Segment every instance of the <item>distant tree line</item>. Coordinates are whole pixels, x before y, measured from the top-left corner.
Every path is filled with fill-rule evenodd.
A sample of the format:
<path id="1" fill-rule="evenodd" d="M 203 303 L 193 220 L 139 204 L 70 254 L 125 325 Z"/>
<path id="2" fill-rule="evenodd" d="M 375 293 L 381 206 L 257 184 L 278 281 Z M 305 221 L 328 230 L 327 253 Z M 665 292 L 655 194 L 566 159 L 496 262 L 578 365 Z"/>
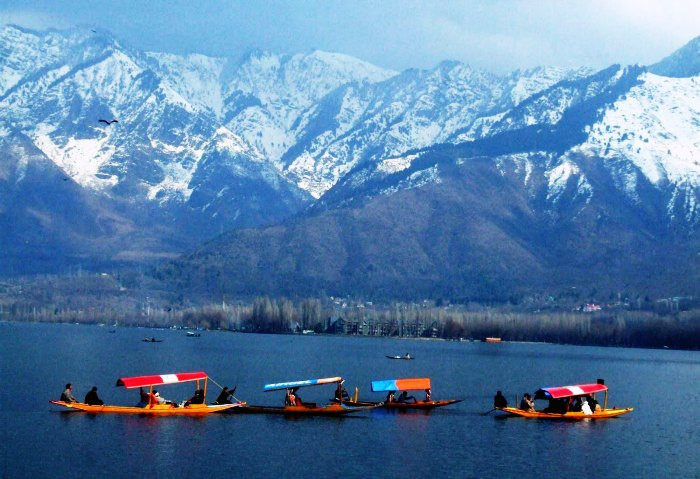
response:
<path id="1" fill-rule="evenodd" d="M 443 302 L 401 303 L 379 304 L 335 298 L 316 298 L 296 299 L 259 297 L 246 301 L 228 299 L 215 304 L 191 304 L 181 297 L 141 285 L 128 283 L 123 277 L 104 275 L 74 278 L 67 283 L 64 278 L 48 277 L 10 283 L 0 283 L 0 320 L 54 322 L 70 322 L 126 326 L 173 327 L 284 334 L 308 332 L 365 336 L 428 337 L 450 340 L 482 340 L 487 337 L 499 337 L 506 341 L 530 341 L 588 345 L 690 349 L 700 349 L 700 303 L 694 298 L 672 298 L 654 301 L 648 298 L 631 301 L 620 295 L 603 309 L 591 313 L 547 307 L 549 300 L 543 300 L 534 311 L 518 310 L 510 305 L 488 306 L 477 304 L 451 305 Z"/>

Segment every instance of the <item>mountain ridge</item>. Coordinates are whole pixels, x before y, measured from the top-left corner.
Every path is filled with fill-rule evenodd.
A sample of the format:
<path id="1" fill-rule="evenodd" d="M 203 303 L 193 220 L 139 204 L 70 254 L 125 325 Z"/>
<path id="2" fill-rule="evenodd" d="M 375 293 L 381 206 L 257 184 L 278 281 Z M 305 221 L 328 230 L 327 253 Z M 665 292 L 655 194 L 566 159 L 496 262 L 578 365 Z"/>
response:
<path id="1" fill-rule="evenodd" d="M 613 65 L 600 71 L 539 67 L 498 76 L 459 62 L 443 61 L 433 69 L 393 72 L 341 54 L 315 51 L 283 55 L 259 51 L 237 59 L 145 52 L 125 46 L 109 33 L 83 30 L 40 32 L 7 27 L 0 29 L 0 107 L 11 113 L 0 121 L 0 143 L 5 145 L 7 168 L 18 169 L 28 154 L 12 146 L 17 142 L 32 146 L 32 156 L 55 164 L 57 182 L 73 185 L 70 195 L 87 197 L 74 208 L 114 219 L 121 227 L 102 231 L 96 222 L 91 226 L 104 245 L 80 234 L 80 222 L 67 221 L 65 228 L 52 228 L 50 218 L 61 214 L 56 205 L 2 210 L 5 222 L 56 242 L 57 257 L 65 253 L 64 264 L 76 258 L 61 236 L 90 244 L 85 261 L 106 264 L 128 258 L 169 258 L 231 229 L 247 232 L 224 235 L 254 259 L 259 256 L 245 240 L 267 252 L 266 240 L 278 245 L 262 263 L 243 262 L 236 267 L 274 268 L 289 275 L 274 274 L 275 281 L 250 272 L 240 276 L 261 287 L 316 285 L 327 290 L 335 283 L 361 292 L 363 273 L 372 279 L 366 285 L 376 291 L 458 295 L 458 287 L 477 295 L 518 287 L 530 277 L 557 276 L 550 235 L 583 250 L 590 263 L 601 265 L 587 232 L 603 220 L 612 250 L 629 257 L 635 243 L 693 262 L 687 247 L 694 244 L 700 213 L 699 129 L 693 122 L 700 110 L 697 75 L 680 76 L 663 65 L 694 64 L 696 39 L 651 67 Z M 27 193 L 36 179 L 13 174 L 12 181 L 0 182 L 0 197 Z M 465 235 L 465 241 L 441 241 L 442 251 L 425 243 L 429 228 L 448 236 Z M 593 278 L 600 274 L 560 251 L 572 274 Z M 280 242 L 293 239 L 266 235 L 287 230 L 293 226 L 296 256 L 282 255 Z M 408 238 L 374 235 L 366 226 L 377 228 L 388 214 L 387 223 Z M 369 244 L 370 237 L 380 245 L 408 242 L 405 252 L 385 251 L 387 259 L 380 259 L 381 247 Z M 499 240 L 503 259 L 490 260 L 486 231 Z M 165 266 L 163 277 L 198 290 Z M 493 186 L 475 195 L 481 186 L 462 175 L 472 174 Z M 21 271 L 21 259 L 9 270 L 0 266 L 0 275 Z M 474 265 L 457 269 L 454 258 L 468 259 Z M 118 123 L 102 127 L 97 118 L 118 119 Z M 410 285 L 428 280 L 434 284 L 421 290 Z M 487 200 L 499 209 L 490 213 L 482 202 Z M 369 270 L 360 269 L 353 261 L 373 265 Z M 336 238 L 324 244 L 324 230 Z M 443 227 L 430 216 L 447 218 Z M 469 223 L 458 218 L 457 211 L 472 219 Z M 616 206 L 626 211 L 626 218 L 614 212 Z M 540 278 L 537 283 L 549 288 L 552 283 Z M 455 197 L 474 208 L 473 215 Z M 303 261 L 320 263 L 310 270 Z M 183 262 L 171 268 L 189 270 Z M 31 257 L 31 249 L 15 253 Z M 320 269 L 329 261 L 327 277 Z M 627 260 L 635 268 L 644 262 Z"/>

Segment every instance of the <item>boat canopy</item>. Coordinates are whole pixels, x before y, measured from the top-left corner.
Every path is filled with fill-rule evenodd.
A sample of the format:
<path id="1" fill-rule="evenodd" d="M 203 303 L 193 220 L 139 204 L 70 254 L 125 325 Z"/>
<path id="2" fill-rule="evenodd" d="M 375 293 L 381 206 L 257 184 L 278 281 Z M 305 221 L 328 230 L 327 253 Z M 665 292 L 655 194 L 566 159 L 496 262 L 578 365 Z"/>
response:
<path id="1" fill-rule="evenodd" d="M 123 386 L 127 388 L 131 388 L 151 386 L 166 384 L 171 384 L 183 382 L 207 379 L 207 374 L 204 372 L 186 372 L 184 373 L 166 374 L 119 378 L 116 383 L 116 386 Z"/>
<path id="2" fill-rule="evenodd" d="M 547 387 L 539 389 L 535 393 L 535 399 L 554 399 L 591 394 L 605 391 L 608 389 L 606 385 L 602 384 L 583 384 L 581 385 L 576 385 L 556 387 Z"/>
<path id="3" fill-rule="evenodd" d="M 372 381 L 371 386 L 373 392 L 384 392 L 404 390 L 423 390 L 432 388 L 430 378 L 403 378 L 401 379 L 396 379 Z"/>
<path id="4" fill-rule="evenodd" d="M 264 392 L 286 389 L 327 384 L 335 383 L 339 383 L 343 381 L 342 377 L 333 377 L 329 378 L 325 378 L 304 380 L 279 383 L 268 384 L 264 386 Z"/>

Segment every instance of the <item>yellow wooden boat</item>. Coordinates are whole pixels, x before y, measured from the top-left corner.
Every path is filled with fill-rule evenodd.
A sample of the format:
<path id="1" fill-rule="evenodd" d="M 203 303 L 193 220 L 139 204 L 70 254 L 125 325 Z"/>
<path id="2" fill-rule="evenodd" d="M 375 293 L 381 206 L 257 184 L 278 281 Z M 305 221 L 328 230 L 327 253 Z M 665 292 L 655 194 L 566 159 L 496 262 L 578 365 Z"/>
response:
<path id="1" fill-rule="evenodd" d="M 595 384 L 583 384 L 579 385 L 541 388 L 535 392 L 535 400 L 542 399 L 551 401 L 549 405 L 545 410 L 528 410 L 512 407 L 499 407 L 498 409 L 510 415 L 529 418 L 563 420 L 580 420 L 589 419 L 593 420 L 613 418 L 632 412 L 634 408 L 608 408 L 608 388 L 601 379 Z M 604 393 L 603 407 L 596 406 L 595 394 Z M 586 404 L 583 409 L 577 404 L 583 404 L 584 399 Z M 590 407 L 591 402 L 594 406 Z"/>
<path id="2" fill-rule="evenodd" d="M 116 385 L 128 388 L 149 388 L 144 404 L 140 406 L 94 405 L 78 402 L 68 402 L 57 400 L 48 401 L 51 403 L 68 409 L 97 414 L 104 413 L 138 414 L 160 416 L 180 415 L 189 416 L 199 416 L 243 406 L 245 402 L 239 402 L 228 404 L 206 404 L 205 401 L 208 382 L 208 375 L 203 372 L 190 372 L 170 374 L 118 378 Z M 194 403 L 186 402 L 182 404 L 172 403 L 158 403 L 156 396 L 154 395 L 153 386 L 173 384 L 194 381 L 196 385 L 196 390 L 200 390 L 200 381 L 203 381 L 201 403 Z"/>

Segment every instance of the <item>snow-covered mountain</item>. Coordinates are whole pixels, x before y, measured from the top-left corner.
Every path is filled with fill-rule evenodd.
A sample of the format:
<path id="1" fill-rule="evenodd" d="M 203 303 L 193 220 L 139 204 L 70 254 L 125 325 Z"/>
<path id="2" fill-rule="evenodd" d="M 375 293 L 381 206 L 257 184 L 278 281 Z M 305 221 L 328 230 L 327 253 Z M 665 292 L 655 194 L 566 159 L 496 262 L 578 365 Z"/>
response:
<path id="1" fill-rule="evenodd" d="M 523 188 L 546 199 L 543 207 L 555 212 L 564 192 L 576 190 L 582 202 L 597 194 L 589 163 L 593 161 L 611 176 L 618 190 L 643 209 L 649 187 L 663 200 L 667 222 L 694 230 L 700 220 L 697 206 L 700 187 L 698 105 L 698 39 L 650 68 L 612 66 L 604 70 L 537 68 L 498 76 L 458 62 L 444 62 L 430 70 L 389 71 L 342 54 L 315 51 L 286 55 L 255 51 L 239 60 L 140 51 L 124 44 L 107 31 L 85 29 L 34 31 L 11 25 L 0 27 L 0 138 L 4 145 L 24 144 L 23 149 L 6 147 L 6 163 L 19 172 L 27 151 L 53 164 L 77 189 L 108 210 L 132 216 L 133 223 L 169 225 L 158 234 L 172 237 L 172 241 L 153 241 L 154 253 L 169 254 L 231 228 L 254 226 L 278 221 L 303 211 L 310 203 L 332 208 L 377 195 L 387 195 L 441 181 L 439 162 L 424 160 L 427 152 L 464 144 L 472 154 L 492 157 L 505 174 L 518 174 Z M 7 191 L 29 191 L 5 184 Z M 51 217 L 50 204 L 41 215 Z M 533 185 L 547 185 L 544 194 Z M 15 211 L 16 219 L 29 212 Z M 28 181 L 20 174 L 13 181 Z"/>

